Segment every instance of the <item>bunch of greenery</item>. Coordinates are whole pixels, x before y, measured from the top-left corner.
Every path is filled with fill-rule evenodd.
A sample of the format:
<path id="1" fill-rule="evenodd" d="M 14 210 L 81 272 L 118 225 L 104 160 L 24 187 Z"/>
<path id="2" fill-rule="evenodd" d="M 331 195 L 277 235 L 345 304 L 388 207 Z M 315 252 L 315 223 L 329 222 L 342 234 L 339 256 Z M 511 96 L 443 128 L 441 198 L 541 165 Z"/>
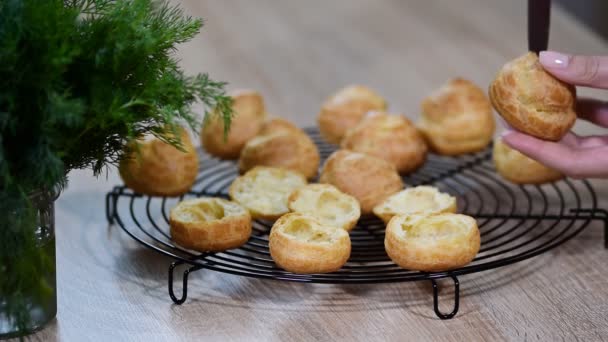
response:
<path id="1" fill-rule="evenodd" d="M 191 108 L 192 103 L 201 102 L 205 105 L 205 119 L 210 112 L 224 120 L 225 133 L 229 129 L 231 117 L 231 100 L 224 93 L 224 83 L 212 81 L 207 75 L 185 76 L 174 55 L 177 44 L 188 41 L 199 32 L 203 21 L 185 16 L 181 10 L 166 3 L 152 0 L 0 0 L 0 301 L 3 312 L 22 328 L 26 327 L 30 318 L 24 302 L 24 293 L 48 293 L 49 286 L 41 275 L 53 265 L 35 244 L 36 212 L 27 195 L 38 189 L 50 189 L 65 182 L 67 173 L 72 169 L 91 168 L 97 176 L 108 165 L 117 163 L 124 155 L 126 142 L 143 134 L 151 133 L 179 147 L 179 134 L 175 134 L 179 125 L 188 124 L 197 132 L 199 123 Z"/>

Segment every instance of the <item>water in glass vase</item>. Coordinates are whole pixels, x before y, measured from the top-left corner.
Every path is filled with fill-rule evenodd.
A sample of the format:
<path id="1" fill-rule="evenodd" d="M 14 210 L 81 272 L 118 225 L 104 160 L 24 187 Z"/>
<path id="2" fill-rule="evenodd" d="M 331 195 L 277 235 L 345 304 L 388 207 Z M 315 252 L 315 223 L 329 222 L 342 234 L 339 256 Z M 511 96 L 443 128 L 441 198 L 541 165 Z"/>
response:
<path id="1" fill-rule="evenodd" d="M 7 302 L 8 298 L 0 298 L 0 339 L 23 336 L 41 329 L 55 317 L 57 312 L 56 288 L 55 251 L 54 210 L 53 202 L 55 198 L 47 198 L 51 200 L 48 203 L 33 201 L 38 207 L 38 228 L 36 233 L 40 250 L 48 260 L 49 266 L 41 276 L 42 286 L 38 286 L 31 288 L 22 288 L 21 291 L 23 300 L 19 301 L 26 306 L 25 312 L 30 316 L 26 320 L 26 324 L 25 329 L 20 330 L 14 317 L 7 317 Z"/>

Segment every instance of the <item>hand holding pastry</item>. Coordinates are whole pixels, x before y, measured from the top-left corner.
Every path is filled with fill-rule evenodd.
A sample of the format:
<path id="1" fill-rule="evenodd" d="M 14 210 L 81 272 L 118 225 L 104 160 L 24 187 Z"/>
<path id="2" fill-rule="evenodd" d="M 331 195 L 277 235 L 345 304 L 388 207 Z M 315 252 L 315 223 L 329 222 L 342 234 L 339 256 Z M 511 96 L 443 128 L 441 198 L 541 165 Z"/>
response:
<path id="1" fill-rule="evenodd" d="M 576 96 L 574 87 L 559 80 L 544 70 L 536 53 L 528 52 L 503 66 L 489 88 L 490 99 L 494 107 L 504 120 L 516 129 L 544 140 L 559 141 L 573 125 L 576 118 L 575 107 L 575 100 Z"/>
<path id="2" fill-rule="evenodd" d="M 561 172 L 570 177 L 579 178 L 593 177 L 602 178 L 608 177 L 608 136 L 594 136 L 582 137 L 570 132 L 566 133 L 559 141 L 545 141 L 529 135 L 508 129 L 502 136 L 504 143 L 546 166 Z M 545 70 L 557 78 L 570 84 L 597 88 L 608 89 L 608 57 L 571 56 L 549 51 L 540 52 L 539 62 Z M 579 99 L 576 104 L 576 110 L 578 117 L 596 124 L 602 127 L 608 127 L 608 106 L 606 102 L 590 99 Z"/>
<path id="3" fill-rule="evenodd" d="M 541 64 L 545 70 L 557 78 L 569 84 L 594 88 L 608 89 L 608 56 L 592 56 L 568 55 L 551 51 L 544 51 L 540 53 L 539 58 Z"/>

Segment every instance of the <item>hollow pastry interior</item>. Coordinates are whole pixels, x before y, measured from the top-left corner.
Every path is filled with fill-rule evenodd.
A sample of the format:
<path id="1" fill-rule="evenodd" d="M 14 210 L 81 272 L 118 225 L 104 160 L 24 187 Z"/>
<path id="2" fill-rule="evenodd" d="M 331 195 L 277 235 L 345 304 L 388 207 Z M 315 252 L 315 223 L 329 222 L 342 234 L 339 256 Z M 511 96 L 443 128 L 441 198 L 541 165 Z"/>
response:
<path id="1" fill-rule="evenodd" d="M 312 216 L 300 213 L 289 213 L 278 219 L 273 226 L 269 238 L 269 247 L 271 256 L 278 266 L 291 272 L 304 274 L 333 272 L 341 268 L 346 262 L 350 256 L 351 246 L 349 235 L 345 230 L 325 225 Z"/>
<path id="2" fill-rule="evenodd" d="M 429 215 L 422 214 L 402 215 L 393 217 L 387 226 L 385 241 L 385 247 L 388 255 L 396 264 L 407 269 L 425 271 L 441 271 L 464 266 L 473 260 L 480 248 L 480 235 L 475 219 L 470 216 L 448 213 Z"/>
<path id="3" fill-rule="evenodd" d="M 333 231 L 309 219 L 298 218 L 293 220 L 282 230 L 284 234 L 296 240 L 309 243 L 317 243 L 324 244 L 331 243 L 334 239 L 334 235 Z"/>
<path id="4" fill-rule="evenodd" d="M 450 241 L 459 239 L 467 235 L 469 231 L 473 230 L 474 226 L 470 224 L 469 220 L 466 220 L 464 215 L 410 215 L 400 222 L 400 230 L 397 230 L 403 239 L 419 239 L 433 241 Z"/>
<path id="5" fill-rule="evenodd" d="M 169 221 L 172 240 L 181 246 L 198 251 L 221 251 L 241 246 L 249 239 L 252 229 L 251 217 L 248 211 L 239 204 L 220 198 L 204 198 L 183 200 L 171 210 Z"/>
<path id="6" fill-rule="evenodd" d="M 323 224 L 328 226 L 350 230 L 354 227 L 361 214 L 359 204 L 355 198 L 342 192 L 333 186 L 328 184 L 310 184 L 298 189 L 291 194 L 288 205 L 291 211 L 310 215 L 315 217 Z"/>
<path id="7" fill-rule="evenodd" d="M 183 222 L 210 222 L 222 219 L 226 217 L 242 215 L 246 213 L 245 209 L 241 206 L 231 202 L 219 199 L 200 198 L 191 200 L 183 201 L 172 210 L 173 217 Z"/>
<path id="8" fill-rule="evenodd" d="M 250 211 L 252 217 L 266 219 L 275 219 L 289 211 L 287 206 L 289 197 L 294 190 L 307 184 L 306 179 L 299 173 L 280 168 L 258 166 L 239 177 L 231 184 L 229 191 L 231 198 L 242 205 Z"/>
<path id="9" fill-rule="evenodd" d="M 387 224 L 393 216 L 408 214 L 431 214 L 448 212 L 452 213 L 456 212 L 457 204 L 456 198 L 447 193 L 440 192 L 437 188 L 430 186 L 419 186 L 403 190 L 391 196 L 373 209 L 374 214 L 382 219 Z"/>

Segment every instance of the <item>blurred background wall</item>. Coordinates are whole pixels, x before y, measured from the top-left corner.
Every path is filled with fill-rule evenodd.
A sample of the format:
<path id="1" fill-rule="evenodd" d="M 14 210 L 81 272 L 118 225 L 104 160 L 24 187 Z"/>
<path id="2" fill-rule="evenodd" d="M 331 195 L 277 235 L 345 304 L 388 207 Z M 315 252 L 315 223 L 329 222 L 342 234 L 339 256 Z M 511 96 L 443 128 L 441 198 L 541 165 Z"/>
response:
<path id="1" fill-rule="evenodd" d="M 608 0 L 558 0 L 556 2 L 591 29 L 601 35 L 604 39 L 608 39 Z"/>

